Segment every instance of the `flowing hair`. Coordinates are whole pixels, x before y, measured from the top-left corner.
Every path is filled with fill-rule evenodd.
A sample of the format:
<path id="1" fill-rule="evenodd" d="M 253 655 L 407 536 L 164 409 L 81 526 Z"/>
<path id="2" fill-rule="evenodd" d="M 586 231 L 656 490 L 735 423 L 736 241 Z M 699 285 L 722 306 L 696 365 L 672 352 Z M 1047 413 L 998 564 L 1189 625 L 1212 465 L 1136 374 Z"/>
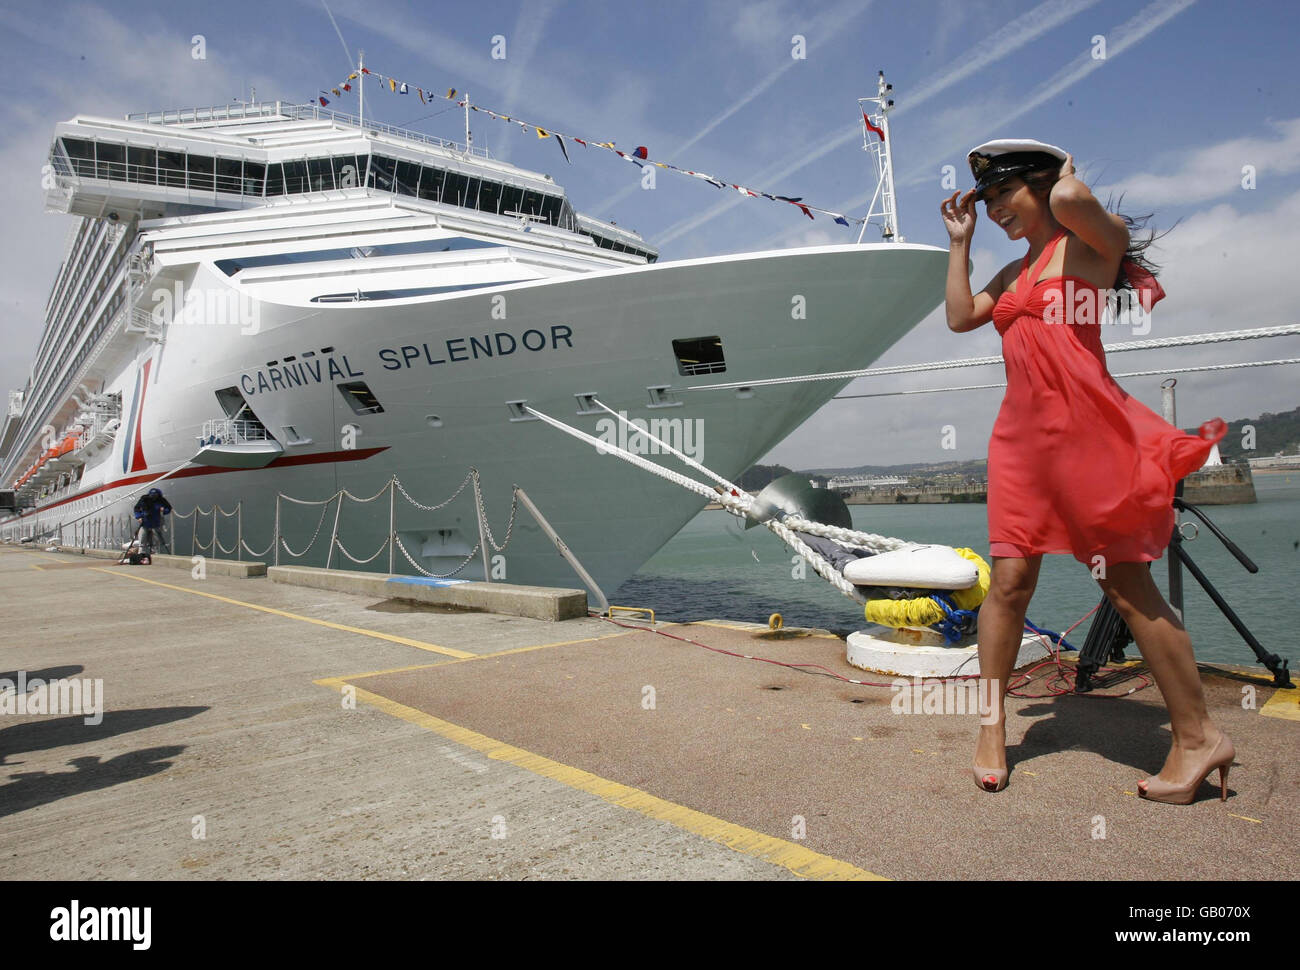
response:
<path id="1" fill-rule="evenodd" d="M 1147 229 L 1148 224 L 1153 217 L 1153 213 L 1137 216 L 1131 216 L 1117 210 L 1123 199 L 1123 194 L 1113 203 L 1109 197 L 1104 208 L 1120 217 L 1129 231 L 1130 241 L 1117 272 L 1117 277 L 1112 289 L 1116 291 L 1132 288 L 1126 272 L 1126 262 L 1130 261 L 1153 276 L 1158 276 L 1160 267 L 1148 258 L 1146 252 L 1156 240 L 1171 232 L 1173 227 L 1158 234 L 1151 228 L 1143 237 L 1137 234 Z M 1023 174 L 1021 178 L 1033 191 L 1045 200 L 1050 197 L 1051 189 L 1059 179 L 1059 170 L 1042 170 Z"/>

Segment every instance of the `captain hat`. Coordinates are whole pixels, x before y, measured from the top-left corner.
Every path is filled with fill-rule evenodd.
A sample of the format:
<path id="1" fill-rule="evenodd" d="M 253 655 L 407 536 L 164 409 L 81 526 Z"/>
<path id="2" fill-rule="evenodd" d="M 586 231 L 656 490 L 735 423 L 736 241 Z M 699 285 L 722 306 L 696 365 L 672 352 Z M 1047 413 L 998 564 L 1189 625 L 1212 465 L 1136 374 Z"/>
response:
<path id="1" fill-rule="evenodd" d="M 984 143 L 970 150 L 968 158 L 972 173 L 976 180 L 975 192 L 979 194 L 991 186 L 1023 173 L 1056 167 L 1067 159 L 1069 154 L 1059 147 L 1031 139 L 998 139 Z"/>

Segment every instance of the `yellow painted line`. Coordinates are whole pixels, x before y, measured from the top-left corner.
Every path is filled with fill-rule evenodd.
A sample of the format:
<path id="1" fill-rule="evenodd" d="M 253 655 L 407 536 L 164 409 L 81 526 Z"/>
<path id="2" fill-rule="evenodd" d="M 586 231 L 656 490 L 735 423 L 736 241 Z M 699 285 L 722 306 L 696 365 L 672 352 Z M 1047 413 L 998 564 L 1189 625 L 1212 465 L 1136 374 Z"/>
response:
<path id="1" fill-rule="evenodd" d="M 257 604 L 250 603 L 214 594 L 149 579 L 129 573 L 93 567 L 94 571 L 121 578 L 126 578 L 182 592 L 205 597 L 229 604 L 241 606 L 267 613 L 316 625 L 405 645 L 459 659 L 476 657 L 474 654 L 408 638 L 305 616 Z"/>
<path id="2" fill-rule="evenodd" d="M 1265 716 L 1300 721 L 1300 690 L 1294 689 L 1289 690 L 1278 688 L 1258 712 Z"/>
<path id="3" fill-rule="evenodd" d="M 313 683 L 319 686 L 334 687 L 357 680 L 388 674 L 433 668 L 456 662 L 451 660 L 438 663 L 415 665 L 377 670 L 315 680 Z"/>
<path id="4" fill-rule="evenodd" d="M 345 677 L 333 677 L 315 681 L 313 683 L 332 687 L 342 683 L 387 674 L 454 665 L 460 663 L 486 659 L 574 644 L 590 642 L 624 636 L 637 631 L 623 631 L 603 636 L 579 639 L 515 648 L 484 654 L 477 654 L 433 664 L 414 665 L 352 674 Z"/>
<path id="5" fill-rule="evenodd" d="M 357 687 L 357 698 L 385 713 L 409 722 L 478 751 L 491 759 L 511 764 L 659 821 L 663 821 L 739 852 L 783 867 L 805 878 L 832 880 L 879 880 L 885 878 L 848 863 L 813 851 L 803 847 L 659 798 L 648 793 L 532 753 L 459 726 Z"/>

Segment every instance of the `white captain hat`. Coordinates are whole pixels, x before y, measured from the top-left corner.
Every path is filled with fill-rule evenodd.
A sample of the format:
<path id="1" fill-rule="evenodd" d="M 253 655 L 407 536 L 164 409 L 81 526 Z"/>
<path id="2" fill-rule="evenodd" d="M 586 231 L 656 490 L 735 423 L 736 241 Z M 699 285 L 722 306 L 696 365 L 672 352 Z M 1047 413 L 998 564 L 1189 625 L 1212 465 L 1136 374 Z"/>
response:
<path id="1" fill-rule="evenodd" d="M 970 150 L 968 158 L 972 173 L 976 180 L 975 192 L 979 193 L 991 186 L 1023 173 L 1058 166 L 1068 158 L 1067 152 L 1056 146 L 1031 139 L 998 139 L 984 143 Z"/>

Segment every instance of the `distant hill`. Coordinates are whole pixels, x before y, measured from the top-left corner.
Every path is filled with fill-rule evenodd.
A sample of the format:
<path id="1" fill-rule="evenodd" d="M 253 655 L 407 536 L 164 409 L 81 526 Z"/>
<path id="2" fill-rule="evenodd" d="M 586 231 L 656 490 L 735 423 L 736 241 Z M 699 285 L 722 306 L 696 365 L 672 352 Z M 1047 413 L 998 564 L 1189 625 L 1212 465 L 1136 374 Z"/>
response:
<path id="1" fill-rule="evenodd" d="M 1276 414 L 1267 412 L 1255 418 L 1243 418 L 1229 422 L 1229 432 L 1220 444 L 1220 453 L 1225 461 L 1271 456 L 1279 452 L 1286 454 L 1300 453 L 1300 406 L 1291 411 Z M 1243 450 L 1243 431 L 1246 424 L 1255 428 L 1255 446 L 1253 451 Z"/>

